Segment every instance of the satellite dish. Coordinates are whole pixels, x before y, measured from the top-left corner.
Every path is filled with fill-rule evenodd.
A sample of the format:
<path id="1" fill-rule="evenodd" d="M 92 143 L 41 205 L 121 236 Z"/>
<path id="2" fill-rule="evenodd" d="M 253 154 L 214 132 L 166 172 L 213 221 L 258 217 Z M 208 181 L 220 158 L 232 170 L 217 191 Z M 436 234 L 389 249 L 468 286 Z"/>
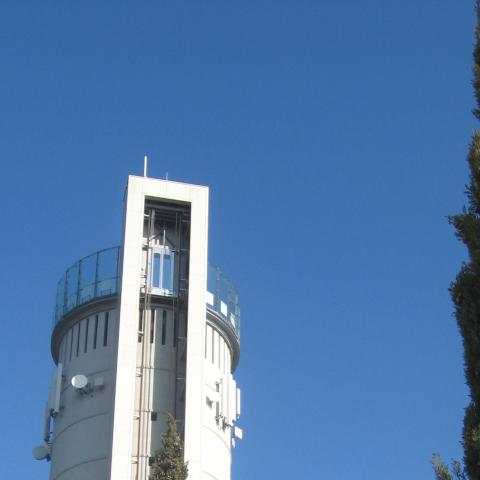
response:
<path id="1" fill-rule="evenodd" d="M 42 460 L 46 459 L 49 455 L 49 452 L 47 447 L 43 445 L 39 446 L 37 446 L 33 449 L 32 453 L 34 458 L 37 460 Z"/>
<path id="2" fill-rule="evenodd" d="M 74 389 L 80 390 L 84 389 L 88 384 L 88 379 L 85 375 L 81 374 L 79 374 L 72 377 L 71 382 L 72 385 Z"/>

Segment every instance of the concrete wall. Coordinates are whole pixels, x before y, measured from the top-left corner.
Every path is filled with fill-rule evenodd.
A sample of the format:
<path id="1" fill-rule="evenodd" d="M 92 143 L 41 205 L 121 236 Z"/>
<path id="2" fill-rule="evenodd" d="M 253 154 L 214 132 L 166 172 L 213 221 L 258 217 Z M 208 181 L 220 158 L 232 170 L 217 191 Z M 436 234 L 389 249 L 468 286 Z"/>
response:
<path id="1" fill-rule="evenodd" d="M 136 460 L 132 464 L 132 478 L 147 479 L 149 474 L 149 460 L 162 445 L 161 434 L 166 430 L 165 415 L 174 411 L 174 406 L 176 375 L 176 348 L 174 338 L 174 321 L 172 309 L 166 306 L 149 310 L 140 322 L 144 333 L 138 336 L 137 355 L 137 372 L 135 388 L 134 421 L 132 448 L 133 455 Z"/>
<path id="2" fill-rule="evenodd" d="M 203 404 L 203 420 L 202 439 L 203 447 L 202 470 L 202 479 L 230 480 L 231 455 L 231 429 L 223 424 L 222 420 L 218 418 L 221 406 L 217 404 L 222 403 L 221 388 L 221 383 L 231 372 L 231 352 L 225 339 L 219 331 L 210 325 L 206 325 L 205 350 L 203 366 L 205 374 L 205 398 Z"/>
<path id="3" fill-rule="evenodd" d="M 88 316 L 73 318 L 60 343 L 59 361 L 63 366 L 63 379 L 61 393 L 61 411 L 55 418 L 53 435 L 51 480 L 105 480 L 109 476 L 112 440 L 111 436 L 113 411 L 114 369 L 118 336 L 118 310 L 91 311 Z M 148 459 L 161 447 L 161 435 L 165 430 L 164 413 L 173 411 L 174 403 L 176 346 L 174 336 L 174 319 L 171 307 L 167 305 L 149 310 L 137 328 L 136 369 L 145 373 L 136 376 L 133 421 L 132 453 L 141 452 L 139 463 L 131 463 L 130 478 L 146 479 L 149 473 Z M 202 469 L 200 479 L 228 480 L 230 476 L 231 444 L 231 429 L 217 419 L 218 384 L 231 373 L 232 355 L 229 345 L 222 333 L 211 325 L 205 325 L 203 368 L 204 376 L 204 396 L 197 400 L 202 407 Z M 71 386 L 71 378 L 78 374 L 86 375 L 93 386 L 95 378 L 101 377 L 104 381 L 104 387 L 82 395 Z M 108 314 L 108 326 L 105 330 L 105 321 Z"/>
<path id="4" fill-rule="evenodd" d="M 55 418 L 53 431 L 51 480 L 67 480 L 74 479 L 105 480 L 108 475 L 111 444 L 111 429 L 114 383 L 114 366 L 116 355 L 118 316 L 116 310 L 95 312 L 87 317 L 74 319 L 60 342 L 60 359 L 63 366 L 63 378 L 61 392 L 61 411 Z M 95 379 L 101 377 L 104 382 L 104 388 L 94 389 L 89 394 L 81 394 L 71 386 L 71 378 L 79 373 L 88 376 L 91 385 Z M 97 324 L 96 345 L 95 342 L 95 324 Z M 108 326 L 105 331 L 106 318 L 108 314 Z"/>

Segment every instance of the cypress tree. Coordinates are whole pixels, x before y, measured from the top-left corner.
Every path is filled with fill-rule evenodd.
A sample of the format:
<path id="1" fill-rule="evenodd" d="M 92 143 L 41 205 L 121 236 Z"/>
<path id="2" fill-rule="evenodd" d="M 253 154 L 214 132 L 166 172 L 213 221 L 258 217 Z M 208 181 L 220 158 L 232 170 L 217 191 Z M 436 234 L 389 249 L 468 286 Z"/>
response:
<path id="1" fill-rule="evenodd" d="M 186 480 L 188 475 L 188 467 L 184 460 L 184 454 L 183 443 L 177 431 L 175 420 L 172 415 L 166 414 L 167 430 L 162 436 L 163 447 L 156 452 L 150 472 L 149 480 Z"/>
<path id="2" fill-rule="evenodd" d="M 456 319 L 463 342 L 464 352 L 464 365 L 466 381 L 470 391 L 470 402 L 465 411 L 463 434 L 464 462 L 466 477 L 472 480 L 480 480 L 480 132 L 475 130 L 468 151 L 468 161 L 470 172 L 470 181 L 466 187 L 467 203 L 460 214 L 449 217 L 450 223 L 454 226 L 456 235 L 467 247 L 468 260 L 462 264 L 460 271 L 449 289 L 455 308 Z M 477 22 L 474 52 L 473 84 L 476 98 L 476 107 L 472 112 L 480 120 L 480 0 L 476 1 Z"/>
<path id="3" fill-rule="evenodd" d="M 439 454 L 434 454 L 431 461 L 435 474 L 436 480 L 467 480 L 466 472 L 459 461 L 453 461 L 450 467 L 441 461 Z"/>

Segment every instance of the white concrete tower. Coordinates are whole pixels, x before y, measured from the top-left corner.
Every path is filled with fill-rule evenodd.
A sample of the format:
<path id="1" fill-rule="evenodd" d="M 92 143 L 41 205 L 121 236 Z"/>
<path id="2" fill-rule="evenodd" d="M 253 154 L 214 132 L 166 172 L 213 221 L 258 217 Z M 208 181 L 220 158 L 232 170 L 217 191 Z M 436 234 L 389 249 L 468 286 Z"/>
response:
<path id="1" fill-rule="evenodd" d="M 165 413 L 173 413 L 184 441 L 190 480 L 230 480 L 231 450 L 235 436 L 241 437 L 241 430 L 234 425 L 240 414 L 240 392 L 232 376 L 239 359 L 239 303 L 234 287 L 218 268 L 208 264 L 208 187 L 142 177 L 129 176 L 125 197 L 125 215 L 122 246 L 97 252 L 80 260 L 68 269 L 58 284 L 51 352 L 58 369 L 52 382 L 45 416 L 44 446 L 34 449 L 35 458 L 51 460 L 50 480 L 148 480 L 151 459 L 161 444 L 161 434 L 165 429 Z"/>

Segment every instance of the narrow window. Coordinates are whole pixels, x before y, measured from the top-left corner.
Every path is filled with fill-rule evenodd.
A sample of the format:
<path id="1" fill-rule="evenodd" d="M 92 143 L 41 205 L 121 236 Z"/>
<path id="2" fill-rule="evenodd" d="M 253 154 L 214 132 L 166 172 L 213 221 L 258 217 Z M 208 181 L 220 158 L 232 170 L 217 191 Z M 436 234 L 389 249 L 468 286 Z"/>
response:
<path id="1" fill-rule="evenodd" d="M 72 359 L 73 345 L 73 327 L 70 331 L 70 344 L 69 361 L 73 360 Z"/>
<path id="2" fill-rule="evenodd" d="M 81 322 L 79 322 L 78 325 L 77 335 L 76 350 L 76 357 L 78 357 L 79 356 L 80 342 L 81 326 Z"/>
<path id="3" fill-rule="evenodd" d="M 152 280 L 151 285 L 154 288 L 160 288 L 160 275 L 161 257 L 160 253 L 154 253 L 153 258 Z"/>
<path id="4" fill-rule="evenodd" d="M 107 346 L 108 330 L 109 312 L 105 312 L 104 326 L 103 341 L 103 346 Z"/>
<path id="5" fill-rule="evenodd" d="M 152 343 L 154 342 L 155 334 L 155 310 L 151 310 L 151 314 L 150 331 L 150 343 Z"/>
<path id="6" fill-rule="evenodd" d="M 228 350 L 227 344 L 225 342 L 224 344 L 223 359 L 222 366 L 222 370 L 225 375 L 226 372 L 226 358 Z"/>
<path id="7" fill-rule="evenodd" d="M 178 317 L 177 312 L 174 312 L 174 324 L 173 341 L 173 345 L 175 348 L 177 344 L 178 326 Z"/>
<path id="8" fill-rule="evenodd" d="M 87 318 L 86 321 L 86 326 L 84 346 L 84 353 L 86 353 L 88 348 L 88 343 L 89 325 L 89 318 Z"/>
<path id="9" fill-rule="evenodd" d="M 223 344 L 221 336 L 219 334 L 219 343 L 218 360 L 218 366 L 221 370 L 221 359 L 223 351 Z"/>
<path id="10" fill-rule="evenodd" d="M 165 254 L 163 258 L 163 273 L 162 284 L 163 282 L 162 288 L 169 293 L 171 293 L 173 289 L 172 286 L 172 260 L 170 255 L 166 254 Z"/>
<path id="11" fill-rule="evenodd" d="M 212 364 L 216 363 L 215 362 L 215 354 L 214 356 L 215 348 L 215 330 L 212 329 Z"/>
<path id="12" fill-rule="evenodd" d="M 66 363 L 67 351 L 67 339 L 65 336 L 62 342 L 63 350 L 63 365 L 67 364 Z"/>
<path id="13" fill-rule="evenodd" d="M 143 332 L 143 310 L 140 310 L 139 313 L 138 332 L 138 343 L 140 343 L 142 342 Z"/>
<path id="14" fill-rule="evenodd" d="M 166 310 L 163 310 L 162 324 L 162 328 L 161 341 L 162 345 L 165 345 L 166 343 L 166 325 L 167 321 L 166 314 L 167 314 Z"/>
<path id="15" fill-rule="evenodd" d="M 219 424 L 220 418 L 220 403 L 221 402 L 217 401 L 215 406 L 216 408 L 216 413 L 215 420 L 216 418 L 216 423 Z M 220 386 L 217 382 L 216 387 L 216 392 L 220 393 Z"/>
<path id="16" fill-rule="evenodd" d="M 205 351 L 204 356 L 205 354 L 205 360 L 207 357 L 207 346 L 208 332 L 208 328 L 210 327 L 206 326 L 205 329 L 205 343 L 204 347 Z"/>
<path id="17" fill-rule="evenodd" d="M 93 349 L 96 349 L 97 343 L 98 325 L 98 315 L 95 315 L 94 333 L 93 344 Z"/>

